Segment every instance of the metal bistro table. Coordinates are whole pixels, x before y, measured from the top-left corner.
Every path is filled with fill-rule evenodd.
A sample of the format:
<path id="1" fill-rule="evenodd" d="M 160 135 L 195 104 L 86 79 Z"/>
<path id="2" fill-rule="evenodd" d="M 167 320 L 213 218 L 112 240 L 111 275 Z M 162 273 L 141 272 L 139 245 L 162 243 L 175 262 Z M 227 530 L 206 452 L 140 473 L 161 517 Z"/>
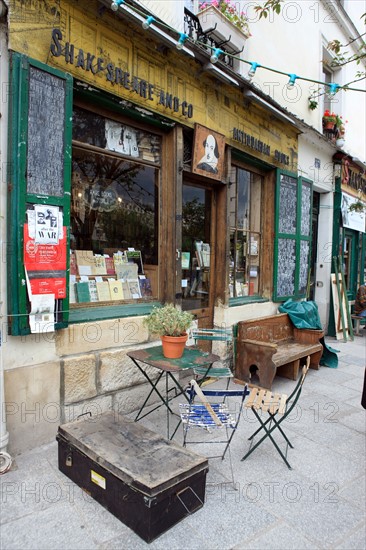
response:
<path id="1" fill-rule="evenodd" d="M 199 382 L 200 385 L 208 375 L 210 371 L 212 364 L 220 359 L 219 356 L 203 351 L 195 347 L 186 347 L 182 357 L 178 359 L 169 359 L 165 358 L 162 352 L 162 346 L 158 346 L 129 352 L 127 354 L 150 384 L 151 389 L 143 404 L 135 417 L 135 422 L 147 416 L 163 405 L 167 408 L 167 439 L 173 438 L 180 424 L 180 420 L 170 438 L 169 423 L 169 413 L 175 414 L 168 403 L 176 397 L 183 395 L 188 400 L 179 381 L 179 372 L 197 367 L 208 367 Z M 154 392 L 158 395 L 162 403 L 142 415 L 141 414 L 147 405 L 150 398 Z M 156 380 L 152 380 L 142 367 L 140 363 L 155 367 L 161 371 Z M 165 397 L 159 390 L 157 386 L 165 373 Z M 169 390 L 169 379 L 174 383 L 173 387 Z M 168 394 L 173 391 L 173 395 Z"/>

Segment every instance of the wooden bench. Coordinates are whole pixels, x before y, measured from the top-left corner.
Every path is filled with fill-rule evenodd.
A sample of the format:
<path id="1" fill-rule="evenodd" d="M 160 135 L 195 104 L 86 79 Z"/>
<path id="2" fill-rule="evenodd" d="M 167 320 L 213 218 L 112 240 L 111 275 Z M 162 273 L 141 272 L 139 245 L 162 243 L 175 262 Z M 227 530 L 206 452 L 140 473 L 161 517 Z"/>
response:
<path id="1" fill-rule="evenodd" d="M 319 340 L 325 333 L 321 330 L 295 329 L 287 313 L 238 322 L 237 351 L 235 373 L 235 377 L 238 382 L 250 383 L 254 366 L 259 379 L 260 386 L 270 390 L 277 371 L 279 375 L 295 380 L 299 377 L 300 359 L 310 356 L 310 368 L 319 370 L 319 362 L 323 352 L 323 347 Z"/>

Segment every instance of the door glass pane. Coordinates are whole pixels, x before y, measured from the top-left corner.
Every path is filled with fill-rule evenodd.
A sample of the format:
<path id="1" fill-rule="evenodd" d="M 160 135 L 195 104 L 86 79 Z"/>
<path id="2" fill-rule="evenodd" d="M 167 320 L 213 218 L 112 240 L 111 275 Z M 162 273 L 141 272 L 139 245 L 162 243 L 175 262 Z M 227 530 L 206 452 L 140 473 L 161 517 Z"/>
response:
<path id="1" fill-rule="evenodd" d="M 192 310 L 209 306 L 209 292 L 211 257 L 211 244 L 210 239 L 211 217 L 211 191 L 190 185 L 183 185 L 183 201 L 182 206 L 183 210 L 182 229 L 182 308 L 185 310 Z"/>
<path id="2" fill-rule="evenodd" d="M 258 294 L 260 290 L 260 261 L 261 239 L 261 219 L 260 212 L 262 177 L 243 169 L 235 168 L 232 172 L 229 193 L 230 253 L 230 272 L 229 287 L 230 297 L 238 297 Z"/>

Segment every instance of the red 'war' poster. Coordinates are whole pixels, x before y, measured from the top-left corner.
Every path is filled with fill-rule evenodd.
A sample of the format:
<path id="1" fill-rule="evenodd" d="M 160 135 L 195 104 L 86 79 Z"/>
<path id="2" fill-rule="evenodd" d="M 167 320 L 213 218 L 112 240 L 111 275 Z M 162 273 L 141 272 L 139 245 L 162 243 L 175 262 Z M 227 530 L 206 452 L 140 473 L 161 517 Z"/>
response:
<path id="1" fill-rule="evenodd" d="M 55 299 L 62 299 L 66 297 L 66 227 L 63 228 L 62 237 L 59 239 L 58 244 L 42 244 L 36 243 L 34 239 L 29 236 L 28 228 L 28 224 L 24 224 L 24 262 L 29 278 L 32 294 L 55 294 Z"/>

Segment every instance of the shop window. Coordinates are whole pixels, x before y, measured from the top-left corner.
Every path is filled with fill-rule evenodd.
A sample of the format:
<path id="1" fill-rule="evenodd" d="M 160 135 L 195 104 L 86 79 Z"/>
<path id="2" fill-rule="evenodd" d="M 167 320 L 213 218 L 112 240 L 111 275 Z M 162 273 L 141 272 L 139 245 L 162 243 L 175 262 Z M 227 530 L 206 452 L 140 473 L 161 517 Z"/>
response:
<path id="1" fill-rule="evenodd" d="M 229 286 L 230 298 L 238 298 L 248 296 L 258 295 L 261 291 L 260 276 L 261 242 L 261 198 L 262 176 L 241 168 L 234 168 L 230 178 L 229 198 L 230 204 L 229 208 L 230 246 Z"/>
<path id="2" fill-rule="evenodd" d="M 134 128 L 79 108 L 74 108 L 71 199 L 70 268 L 70 304 L 90 302 L 122 302 L 156 298 L 158 294 L 157 266 L 158 262 L 158 207 L 159 169 L 161 149 L 160 137 Z M 150 164 L 138 162 L 147 160 Z"/>
<path id="3" fill-rule="evenodd" d="M 284 301 L 289 298 L 297 299 L 306 297 L 308 292 L 311 237 L 312 191 L 312 186 L 311 182 L 298 178 L 286 173 L 279 173 L 276 188 L 276 226 L 274 251 L 275 255 L 274 270 L 274 301 Z"/>
<path id="4" fill-rule="evenodd" d="M 22 55 L 11 53 L 10 74 L 9 112 L 12 123 L 9 128 L 8 167 L 8 240 L 7 255 L 8 277 L 8 332 L 13 335 L 54 332 L 72 322 L 119 317 L 126 311 L 145 311 L 151 307 L 150 302 L 158 296 L 158 206 L 162 137 L 92 112 L 73 106 L 73 80 L 70 75 Z M 88 307 L 92 301 L 98 301 L 100 307 Z M 136 304 L 134 308 L 125 308 L 125 303 Z M 97 284 L 102 288 L 98 296 Z M 116 263 L 121 265 L 117 274 Z"/>

